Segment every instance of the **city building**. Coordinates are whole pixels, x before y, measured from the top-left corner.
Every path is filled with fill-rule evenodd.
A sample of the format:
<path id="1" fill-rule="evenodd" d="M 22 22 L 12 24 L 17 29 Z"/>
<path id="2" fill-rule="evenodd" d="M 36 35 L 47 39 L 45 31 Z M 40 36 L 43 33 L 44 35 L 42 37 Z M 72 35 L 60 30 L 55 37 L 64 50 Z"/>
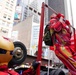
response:
<path id="1" fill-rule="evenodd" d="M 38 37 L 39 31 L 39 25 L 40 27 L 39 23 L 36 23 L 32 20 L 35 20 L 33 18 L 35 17 L 31 16 L 30 17 L 26 17 L 28 18 L 23 21 L 15 25 L 14 25 L 12 33 L 12 37 L 13 41 L 18 41 L 16 40 L 23 42 L 25 45 L 27 49 L 27 53 L 31 55 L 35 55 L 34 54 L 37 49 L 36 46 L 37 48 L 38 43 L 38 39 L 39 35 Z M 35 51 L 35 49 L 36 49 L 36 50 Z"/>
<path id="2" fill-rule="evenodd" d="M 39 15 L 33 11 L 32 11 L 28 8 L 30 7 L 39 12 L 41 12 L 41 5 L 44 0 L 39 0 L 41 1 L 37 0 L 31 0 L 33 1 L 29 0 L 27 2 L 27 4 L 25 0 L 17 0 L 17 6 L 20 5 L 18 6 L 22 8 L 21 11 L 22 12 L 19 12 L 15 11 L 16 14 L 14 15 L 16 16 L 14 20 L 14 25 L 24 20 L 28 17 L 34 15 L 34 22 L 39 23 L 40 19 Z M 20 18 L 18 18 L 19 16 L 20 14 Z M 19 8 L 19 10 L 20 10 L 20 9 Z"/>
<path id="3" fill-rule="evenodd" d="M 45 0 L 45 3 L 57 12 L 60 13 L 64 14 L 65 16 L 65 7 L 64 0 Z M 45 16 L 46 17 L 45 21 L 46 25 L 48 21 L 49 21 L 50 17 L 54 12 L 51 10 L 47 8 L 44 10 L 46 11 Z"/>
<path id="4" fill-rule="evenodd" d="M 41 12 L 42 1 L 43 2 L 45 2 L 45 0 L 33 0 L 28 6 L 32 8 L 38 12 L 42 13 Z M 37 13 L 30 10 L 28 10 L 28 17 L 30 15 L 34 15 L 34 22 L 39 23 L 40 21 L 40 17 Z"/>
<path id="5" fill-rule="evenodd" d="M 68 19 L 70 21 L 71 25 L 75 27 L 76 29 L 76 20 L 75 22 L 76 18 L 75 15 L 76 17 L 76 9 L 75 11 L 76 3 L 75 5 L 76 1 L 70 0 L 45 0 L 46 5 L 47 4 L 57 12 L 60 13 L 64 14 L 66 19 Z M 44 10 L 46 10 L 45 13 L 46 11 L 45 15 L 46 15 L 45 22 L 47 25 L 48 20 L 50 19 L 50 15 L 55 12 L 52 11 L 47 9 Z M 47 15 L 48 15 L 48 16 L 47 17 Z"/>
<path id="6" fill-rule="evenodd" d="M 72 0 L 64 0 L 65 2 L 65 9 L 67 10 L 65 10 L 67 18 L 70 22 L 72 26 L 76 28 L 76 16 L 75 18 L 76 14 L 76 9 L 75 11 L 76 3 L 75 5 L 76 1 Z"/>
<path id="7" fill-rule="evenodd" d="M 30 15 L 34 15 L 34 22 L 39 23 L 39 15 L 29 9 L 28 12 L 28 17 Z M 38 6 L 38 2 L 39 1 L 35 0 L 30 4 L 28 5 L 37 11 L 39 11 Z"/>
<path id="8" fill-rule="evenodd" d="M 16 0 L 1 0 L 0 3 L 0 35 L 9 37 L 10 39 L 11 35 L 11 32 L 13 25 L 14 16 L 16 3 Z"/>

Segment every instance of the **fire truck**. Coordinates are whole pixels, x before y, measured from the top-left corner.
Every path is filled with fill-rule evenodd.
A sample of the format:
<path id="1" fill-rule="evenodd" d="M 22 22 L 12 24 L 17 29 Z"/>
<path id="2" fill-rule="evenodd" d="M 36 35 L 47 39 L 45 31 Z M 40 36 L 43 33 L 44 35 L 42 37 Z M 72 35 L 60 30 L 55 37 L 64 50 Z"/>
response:
<path id="1" fill-rule="evenodd" d="M 20 66 L 16 66 L 19 65 L 22 63 L 24 64 L 28 62 L 27 61 L 29 62 L 35 60 L 43 62 L 43 64 L 39 64 L 38 69 L 37 67 L 36 75 L 65 75 L 65 71 L 61 70 L 63 69 L 59 67 L 60 68 L 49 67 L 49 65 L 47 66 L 44 65 L 48 63 L 48 60 L 44 59 L 42 59 L 42 42 L 44 41 L 46 45 L 49 45 L 49 48 L 54 51 L 56 55 L 63 63 L 67 68 L 66 72 L 67 71 L 70 71 L 68 72 L 72 75 L 76 75 L 76 54 L 74 53 L 76 53 L 75 49 L 76 51 L 75 46 L 76 44 L 74 43 L 76 43 L 75 28 L 70 25 L 69 21 L 68 21 L 64 19 L 64 15 L 63 15 L 59 13 L 58 13 L 46 4 L 43 1 L 42 6 L 41 15 L 39 12 L 39 14 L 41 17 L 40 26 L 39 39 L 38 48 L 38 52 L 37 57 L 32 57 L 34 56 L 27 55 L 27 51 L 25 45 L 22 43 L 18 41 L 13 42 L 14 46 L 13 57 L 11 61 L 10 61 L 8 65 L 10 65 L 8 66 L 14 68 L 14 70 L 24 70 L 29 68 L 29 65 L 25 65 L 25 67 L 23 68 Z M 5 37 L 0 37 L 1 44 L 0 45 L 1 51 L 2 49 L 1 53 L 5 53 L 6 55 L 6 51 L 4 50 L 6 47 L 7 51 L 9 51 L 11 51 L 11 52 L 10 53 L 11 55 L 12 51 L 11 49 L 9 48 L 13 49 L 13 46 L 9 39 Z M 47 26 L 44 31 L 44 15 L 45 7 L 46 7 L 54 12 L 55 16 L 52 16 L 51 20 L 50 18 L 50 23 L 52 24 L 47 25 Z M 70 31 L 72 27 L 73 31 L 73 32 Z M 51 44 L 49 39 L 49 38 L 51 39 Z M 5 59 L 0 60 L 3 62 L 4 60 Z M 44 32 L 44 38 L 43 35 L 43 30 Z M 51 37 L 47 38 L 48 35 Z M 50 34 L 47 34 L 48 31 Z M 73 34 L 71 37 L 72 32 Z M 53 37 L 53 39 L 50 38 Z M 2 56 L 1 54 L 0 56 Z M 8 55 L 7 57 L 9 57 Z M 49 62 L 51 62 L 50 60 Z M 63 34 L 65 35 L 62 35 Z M 46 40 L 47 39 L 47 42 Z M 8 59 L 7 60 L 8 62 Z M 15 66 L 12 66 L 13 65 Z"/>

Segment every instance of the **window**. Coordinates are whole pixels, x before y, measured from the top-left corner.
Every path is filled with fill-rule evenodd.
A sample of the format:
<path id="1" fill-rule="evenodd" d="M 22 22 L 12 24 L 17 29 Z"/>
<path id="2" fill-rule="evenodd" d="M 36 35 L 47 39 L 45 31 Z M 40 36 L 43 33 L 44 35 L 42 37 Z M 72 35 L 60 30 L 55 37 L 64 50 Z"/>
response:
<path id="1" fill-rule="evenodd" d="M 3 18 L 6 18 L 6 16 L 3 16 Z"/>
<path id="2" fill-rule="evenodd" d="M 6 10 L 9 10 L 7 9 L 9 8 L 5 7 Z"/>
<path id="3" fill-rule="evenodd" d="M 2 20 L 0 20 L 0 25 L 2 25 Z"/>
<path id="4" fill-rule="evenodd" d="M 1 11 L 2 7 L 0 4 L 0 9 Z"/>
<path id="5" fill-rule="evenodd" d="M 9 4 L 10 3 L 6 2 L 6 6 L 9 6 Z"/>
<path id="6" fill-rule="evenodd" d="M 11 18 L 11 16 L 8 16 L 8 20 L 12 19 Z"/>
<path id="7" fill-rule="evenodd" d="M 11 3 L 15 2 L 12 0 Z"/>
<path id="8" fill-rule="evenodd" d="M 1 17 L 1 13 L 0 11 L 0 15 Z"/>
<path id="9" fill-rule="evenodd" d="M 7 16 L 8 15 L 4 14 L 3 18 L 6 18 Z"/>
<path id="10" fill-rule="evenodd" d="M 11 28 L 13 27 L 13 24 L 12 23 L 8 23 L 7 26 Z"/>
<path id="11" fill-rule="evenodd" d="M 9 11 L 12 12 L 11 8 Z"/>
<path id="12" fill-rule="evenodd" d="M 10 18 L 7 19 L 10 20 Z"/>
<path id="13" fill-rule="evenodd" d="M 4 33 L 8 33 L 8 29 L 2 28 L 1 27 L 1 31 Z"/>
<path id="14" fill-rule="evenodd" d="M 8 11 L 8 9 L 9 8 L 5 7 L 5 10 Z"/>
<path id="15" fill-rule="evenodd" d="M 13 8 L 13 4 L 10 4 L 10 7 Z"/>
<path id="16" fill-rule="evenodd" d="M 5 25 L 5 21 L 2 21 L 2 25 Z"/>
<path id="17" fill-rule="evenodd" d="M 6 26 L 7 23 L 4 21 L 2 21 L 2 26 Z"/>
<path id="18" fill-rule="evenodd" d="M 13 1 L 15 0 L 10 0 Z"/>

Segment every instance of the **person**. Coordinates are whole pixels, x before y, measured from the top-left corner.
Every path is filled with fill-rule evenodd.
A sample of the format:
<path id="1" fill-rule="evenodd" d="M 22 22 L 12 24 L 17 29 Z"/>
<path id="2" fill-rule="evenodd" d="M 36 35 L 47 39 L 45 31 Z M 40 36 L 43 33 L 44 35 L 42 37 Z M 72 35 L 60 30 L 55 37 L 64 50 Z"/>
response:
<path id="1" fill-rule="evenodd" d="M 29 69 L 23 71 L 22 75 L 35 75 L 36 74 L 36 70 L 38 66 L 41 62 L 39 61 L 35 61 L 37 60 L 33 61 L 33 62 Z"/>
<path id="2" fill-rule="evenodd" d="M 10 68 L 8 67 L 9 63 L 13 57 L 14 46 L 12 41 L 5 37 L 0 36 L 0 75 L 34 75 L 38 66 L 38 65 L 41 63 L 37 61 L 33 61 L 32 66 L 31 64 L 29 69 L 28 67 L 28 69 L 23 71 L 22 74 L 21 74 L 17 72 L 11 67 Z M 12 66 L 13 66 L 13 65 L 12 64 Z"/>
<path id="3" fill-rule="evenodd" d="M 72 32 L 70 22 L 67 20 L 65 20 L 64 15 L 61 14 L 61 13 L 57 13 L 59 14 L 52 15 L 50 20 L 49 23 L 48 28 L 50 32 L 51 37 L 53 42 L 53 46 L 52 47 L 50 45 L 50 51 L 51 49 L 52 48 L 55 53 L 56 56 L 65 64 L 69 71 L 72 75 L 76 75 L 76 64 L 75 66 L 76 62 L 75 63 L 76 59 L 76 52 L 74 52 L 75 48 L 74 51 L 72 47 L 70 47 L 71 45 L 71 40 Z M 73 46 L 75 46 L 74 44 Z"/>
<path id="4" fill-rule="evenodd" d="M 13 57 L 12 53 L 14 49 L 14 46 L 12 41 L 5 37 L 1 36 L 0 37 L 0 75 L 9 75 L 7 74 L 15 75 L 20 75 L 18 73 L 13 70 L 9 68 L 8 69 L 8 64 L 12 58 Z"/>
<path id="5" fill-rule="evenodd" d="M 53 14 L 51 17 L 48 28 L 49 28 L 51 35 L 53 34 L 57 34 L 55 36 L 56 40 L 53 42 L 55 42 L 61 45 L 61 44 L 68 45 L 70 44 L 71 32 L 70 26 L 70 22 L 69 21 L 64 19 L 64 15 L 59 13 L 57 14 Z M 63 38 L 63 36 L 64 36 L 64 37 Z M 54 37 L 53 36 L 53 38 L 54 38 Z"/>
<path id="6" fill-rule="evenodd" d="M 70 26 L 70 22 L 69 21 L 64 19 L 64 15 L 59 13 L 57 14 L 53 13 L 50 18 L 50 20 L 46 26 L 45 28 L 44 35 L 44 39 L 43 39 L 46 45 L 53 46 L 54 43 L 57 43 L 61 45 L 61 44 L 68 45 L 70 44 L 71 32 Z M 51 40 L 54 39 L 53 41 Z M 54 36 L 54 34 L 55 34 L 55 35 Z M 55 41 L 55 39 L 56 39 L 56 40 Z"/>

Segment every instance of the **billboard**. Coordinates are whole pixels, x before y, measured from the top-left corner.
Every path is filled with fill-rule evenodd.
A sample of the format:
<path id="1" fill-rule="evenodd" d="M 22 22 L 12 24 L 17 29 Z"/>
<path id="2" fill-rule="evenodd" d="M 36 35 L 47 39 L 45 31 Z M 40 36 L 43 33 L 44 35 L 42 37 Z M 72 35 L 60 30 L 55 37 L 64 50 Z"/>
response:
<path id="1" fill-rule="evenodd" d="M 31 39 L 31 43 L 30 46 L 31 44 L 30 48 L 31 52 L 30 50 L 31 53 L 30 54 L 34 55 L 34 53 L 35 53 L 37 49 L 38 43 L 39 31 L 39 24 L 33 22 L 32 29 Z"/>
<path id="2" fill-rule="evenodd" d="M 17 22 L 21 20 L 21 16 L 22 10 L 22 6 L 21 6 L 18 4 L 15 9 L 14 21 L 16 22 L 17 20 Z"/>

